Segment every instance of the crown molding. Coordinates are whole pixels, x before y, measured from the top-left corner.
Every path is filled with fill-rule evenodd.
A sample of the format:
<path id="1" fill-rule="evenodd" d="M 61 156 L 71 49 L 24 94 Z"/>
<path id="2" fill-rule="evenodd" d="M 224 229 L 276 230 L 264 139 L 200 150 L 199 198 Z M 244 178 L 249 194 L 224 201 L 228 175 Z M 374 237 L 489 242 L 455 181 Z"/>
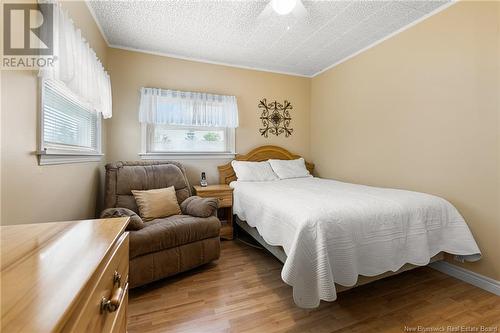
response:
<path id="1" fill-rule="evenodd" d="M 268 69 L 257 67 L 239 65 L 230 63 L 214 61 L 206 60 L 198 58 L 189 57 L 181 56 L 173 54 L 154 51 L 150 51 L 129 47 L 118 45 L 112 44 L 108 47 L 112 48 L 141 53 L 159 56 L 188 61 L 217 65 L 230 67 L 249 70 L 265 72 L 292 76 L 310 78 L 313 76 L 306 75 L 290 72 L 270 70 Z"/>
<path id="2" fill-rule="evenodd" d="M 106 36 L 102 27 L 99 22 L 92 6 L 90 5 L 88 0 L 83 1 L 86 5 L 88 9 L 102 36 L 105 42 L 108 47 L 110 46 L 110 44 Z"/>
<path id="3" fill-rule="evenodd" d="M 412 22 L 405 26 L 346 57 L 311 75 L 302 74 L 291 72 L 272 70 L 260 67 L 239 65 L 232 63 L 213 61 L 199 58 L 182 56 L 170 53 L 152 51 L 114 44 L 110 44 L 105 34 L 103 29 L 98 20 L 93 9 L 88 0 L 84 0 L 100 32 L 108 47 L 118 49 L 153 55 L 189 61 L 224 66 L 242 69 L 258 71 L 277 74 L 308 78 L 313 78 L 343 63 L 372 48 L 389 39 L 414 26 L 436 14 L 447 9 L 458 2 L 460 0 L 453 0 L 449 3 L 444 5 Z"/>

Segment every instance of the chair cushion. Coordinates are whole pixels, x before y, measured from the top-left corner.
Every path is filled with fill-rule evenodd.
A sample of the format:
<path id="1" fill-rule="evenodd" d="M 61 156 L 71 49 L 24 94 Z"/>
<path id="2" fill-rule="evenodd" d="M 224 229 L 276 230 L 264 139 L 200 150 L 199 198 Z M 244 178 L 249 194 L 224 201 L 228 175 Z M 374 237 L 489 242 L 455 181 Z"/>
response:
<path id="1" fill-rule="evenodd" d="M 130 217 L 129 222 L 126 228 L 127 231 L 138 230 L 142 229 L 145 225 L 142 219 L 134 212 L 128 209 L 124 208 L 109 208 L 104 210 L 101 214 L 100 218 L 104 218 L 125 217 Z"/>
<path id="2" fill-rule="evenodd" d="M 178 202 L 176 196 L 175 188 L 172 186 L 167 188 L 148 190 L 132 190 L 135 199 L 138 207 L 141 218 L 145 221 L 150 221 L 154 219 L 167 217 L 169 216 L 181 214 L 181 210 Z"/>
<path id="3" fill-rule="evenodd" d="M 182 202 L 181 206 L 182 213 L 188 215 L 198 217 L 208 217 L 215 214 L 218 207 L 219 203 L 217 198 L 202 198 L 198 196 L 191 196 Z"/>
<path id="4" fill-rule="evenodd" d="M 212 216 L 205 218 L 200 218 L 187 215 L 175 215 L 166 218 L 158 219 L 145 223 L 145 227 L 137 231 L 130 232 L 130 258 L 134 258 L 143 255 L 205 239 L 218 236 L 221 224 L 217 217 Z"/>

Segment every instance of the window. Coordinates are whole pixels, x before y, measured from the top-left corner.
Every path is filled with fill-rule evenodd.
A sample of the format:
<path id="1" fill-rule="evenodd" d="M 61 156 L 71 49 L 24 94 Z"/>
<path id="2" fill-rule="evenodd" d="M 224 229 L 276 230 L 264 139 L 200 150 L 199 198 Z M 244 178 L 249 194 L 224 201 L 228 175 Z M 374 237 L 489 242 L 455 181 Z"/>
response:
<path id="1" fill-rule="evenodd" d="M 142 153 L 140 154 L 143 159 L 158 159 L 163 155 L 167 158 L 173 158 L 172 155 L 214 157 L 231 155 L 235 153 L 235 129 L 238 125 L 238 110 L 235 96 L 216 95 L 205 93 L 187 92 L 149 88 L 142 88 L 139 109 L 139 118 L 142 128 Z"/>
<path id="2" fill-rule="evenodd" d="M 41 79 L 41 125 L 40 164 L 52 164 L 89 161 L 99 161 L 101 155 L 101 120 L 100 113 L 95 112 L 89 104 L 84 103 L 63 84 L 53 80 L 49 80 Z"/>
<path id="3" fill-rule="evenodd" d="M 146 141 L 146 153 L 203 154 L 217 153 L 228 154 L 234 153 L 234 129 L 230 128 L 218 127 L 189 126 L 153 124 L 147 124 L 145 129 Z"/>
<path id="4" fill-rule="evenodd" d="M 54 62 L 49 66 L 41 67 L 39 73 L 40 106 L 38 152 L 40 165 L 93 161 L 99 161 L 101 156 L 101 117 L 107 119 L 112 117 L 112 102 L 111 81 L 109 76 L 96 54 L 84 37 L 80 30 L 75 27 L 67 12 L 57 2 L 52 7 L 52 29 L 55 48 L 53 54 Z"/>

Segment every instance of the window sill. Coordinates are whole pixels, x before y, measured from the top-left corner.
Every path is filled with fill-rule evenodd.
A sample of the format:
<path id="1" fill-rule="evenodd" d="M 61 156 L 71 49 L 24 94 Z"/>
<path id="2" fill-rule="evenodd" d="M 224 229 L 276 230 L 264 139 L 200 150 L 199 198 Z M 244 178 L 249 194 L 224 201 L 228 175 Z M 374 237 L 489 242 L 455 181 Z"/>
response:
<path id="1" fill-rule="evenodd" d="M 99 153 L 77 152 L 62 152 L 64 151 L 56 152 L 43 151 L 41 152 L 37 152 L 39 159 L 39 165 L 47 165 L 68 164 L 75 163 L 96 162 L 100 162 L 103 155 Z"/>
<path id="2" fill-rule="evenodd" d="M 196 160 L 196 159 L 200 160 L 209 159 L 232 159 L 235 157 L 235 153 L 140 153 L 139 155 L 142 160 Z"/>

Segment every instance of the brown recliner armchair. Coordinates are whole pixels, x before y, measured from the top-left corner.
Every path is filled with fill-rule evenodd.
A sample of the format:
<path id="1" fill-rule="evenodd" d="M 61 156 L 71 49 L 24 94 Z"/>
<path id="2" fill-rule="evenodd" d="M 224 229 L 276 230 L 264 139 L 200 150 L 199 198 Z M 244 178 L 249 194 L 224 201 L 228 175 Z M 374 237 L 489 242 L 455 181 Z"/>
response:
<path id="1" fill-rule="evenodd" d="M 144 161 L 142 162 L 119 162 L 106 164 L 105 199 L 105 209 L 101 215 L 102 217 L 123 216 L 131 216 L 131 221 L 127 228 L 130 233 L 130 250 L 129 283 L 132 288 L 179 273 L 220 258 L 220 246 L 219 233 L 221 224 L 216 216 L 217 200 L 207 202 L 200 198 L 191 197 L 191 190 L 184 167 L 180 163 L 169 161 Z M 184 215 L 176 215 L 147 222 L 143 222 L 138 215 L 138 210 L 135 199 L 130 190 L 145 190 L 168 187 L 175 186 L 177 199 Z M 208 213 L 209 217 L 197 217 L 204 216 Z M 190 213 L 197 216 L 185 215 Z"/>

